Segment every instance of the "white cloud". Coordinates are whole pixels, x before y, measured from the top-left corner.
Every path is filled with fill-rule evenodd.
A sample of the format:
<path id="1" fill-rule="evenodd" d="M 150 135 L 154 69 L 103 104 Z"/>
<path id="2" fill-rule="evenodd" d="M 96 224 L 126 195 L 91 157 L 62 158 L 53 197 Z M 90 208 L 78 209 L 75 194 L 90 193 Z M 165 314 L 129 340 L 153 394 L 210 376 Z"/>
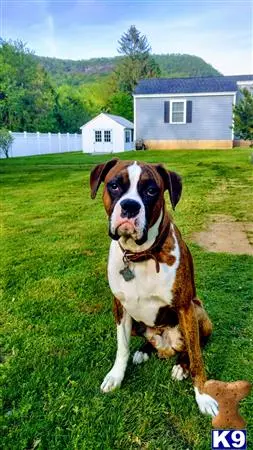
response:
<path id="1" fill-rule="evenodd" d="M 52 57 L 57 56 L 58 52 L 58 47 L 55 29 L 54 20 L 53 16 L 51 14 L 47 14 L 42 22 L 38 23 L 34 23 L 25 34 L 26 36 L 25 40 L 27 40 L 28 44 L 32 48 L 38 53 L 42 51 L 46 56 L 50 56 Z"/>

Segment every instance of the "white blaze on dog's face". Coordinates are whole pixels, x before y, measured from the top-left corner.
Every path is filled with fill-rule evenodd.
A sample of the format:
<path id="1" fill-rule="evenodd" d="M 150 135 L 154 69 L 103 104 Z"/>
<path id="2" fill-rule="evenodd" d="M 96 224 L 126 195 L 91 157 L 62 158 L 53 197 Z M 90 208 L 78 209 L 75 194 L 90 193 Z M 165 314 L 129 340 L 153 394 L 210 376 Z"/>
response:
<path id="1" fill-rule="evenodd" d="M 164 204 L 164 193 L 165 189 L 169 190 L 172 206 L 174 207 L 179 200 L 182 188 L 180 177 L 173 172 L 168 172 L 161 166 L 135 162 L 112 160 L 107 163 L 95 167 L 92 172 L 90 182 L 91 186 L 92 198 L 94 198 L 101 182 L 104 181 L 104 186 L 103 199 L 106 211 L 109 217 L 109 234 L 113 240 L 122 237 L 126 239 L 132 238 L 139 245 L 145 243 L 148 235 L 148 231 L 157 221 L 161 214 Z"/>
<path id="2" fill-rule="evenodd" d="M 110 235 L 113 237 L 122 236 L 127 238 L 129 237 L 138 242 L 142 240 L 147 226 L 145 214 L 145 207 L 142 199 L 138 191 L 138 184 L 140 180 L 141 168 L 135 161 L 133 164 L 127 167 L 128 178 L 129 182 L 127 184 L 128 190 L 117 200 L 110 218 Z M 116 194 L 119 189 L 119 185 L 113 182 L 109 182 L 108 189 L 113 195 Z"/>

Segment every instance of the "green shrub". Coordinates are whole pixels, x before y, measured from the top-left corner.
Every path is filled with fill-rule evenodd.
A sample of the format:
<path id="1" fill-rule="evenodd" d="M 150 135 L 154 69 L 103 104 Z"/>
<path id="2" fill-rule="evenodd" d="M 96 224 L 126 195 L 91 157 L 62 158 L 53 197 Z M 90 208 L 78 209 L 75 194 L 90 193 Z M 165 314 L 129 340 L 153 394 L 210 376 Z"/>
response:
<path id="1" fill-rule="evenodd" d="M 9 156 L 9 151 L 12 144 L 14 140 L 13 136 L 10 133 L 6 128 L 1 128 L 0 131 L 0 153 L 3 153 L 6 158 L 10 157 Z"/>

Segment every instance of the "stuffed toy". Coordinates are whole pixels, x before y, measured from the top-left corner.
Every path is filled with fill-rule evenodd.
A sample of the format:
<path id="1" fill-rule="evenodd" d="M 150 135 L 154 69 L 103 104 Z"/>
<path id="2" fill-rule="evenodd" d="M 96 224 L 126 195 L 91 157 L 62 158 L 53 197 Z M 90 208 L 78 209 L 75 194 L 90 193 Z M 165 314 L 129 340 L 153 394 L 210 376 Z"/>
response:
<path id="1" fill-rule="evenodd" d="M 251 389 L 251 384 L 247 381 L 224 382 L 216 380 L 207 380 L 204 385 L 204 392 L 214 398 L 218 403 L 219 408 L 219 412 L 217 416 L 213 417 L 212 424 L 214 428 L 231 429 L 241 429 L 245 428 L 246 424 L 245 420 L 241 416 L 239 412 L 239 401 L 241 400 L 249 394 Z"/>

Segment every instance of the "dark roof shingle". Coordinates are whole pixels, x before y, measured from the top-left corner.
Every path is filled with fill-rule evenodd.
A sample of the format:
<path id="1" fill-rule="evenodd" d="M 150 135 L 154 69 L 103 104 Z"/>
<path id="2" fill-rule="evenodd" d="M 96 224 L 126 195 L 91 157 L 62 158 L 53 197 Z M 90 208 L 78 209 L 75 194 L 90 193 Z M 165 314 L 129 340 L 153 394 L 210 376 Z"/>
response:
<path id="1" fill-rule="evenodd" d="M 173 94 L 202 93 L 225 92 L 235 92 L 238 90 L 237 81 L 249 81 L 253 80 L 253 75 L 242 75 L 240 76 L 224 76 L 202 77 L 176 78 L 153 78 L 140 80 L 134 91 L 134 95 L 143 94 Z"/>

